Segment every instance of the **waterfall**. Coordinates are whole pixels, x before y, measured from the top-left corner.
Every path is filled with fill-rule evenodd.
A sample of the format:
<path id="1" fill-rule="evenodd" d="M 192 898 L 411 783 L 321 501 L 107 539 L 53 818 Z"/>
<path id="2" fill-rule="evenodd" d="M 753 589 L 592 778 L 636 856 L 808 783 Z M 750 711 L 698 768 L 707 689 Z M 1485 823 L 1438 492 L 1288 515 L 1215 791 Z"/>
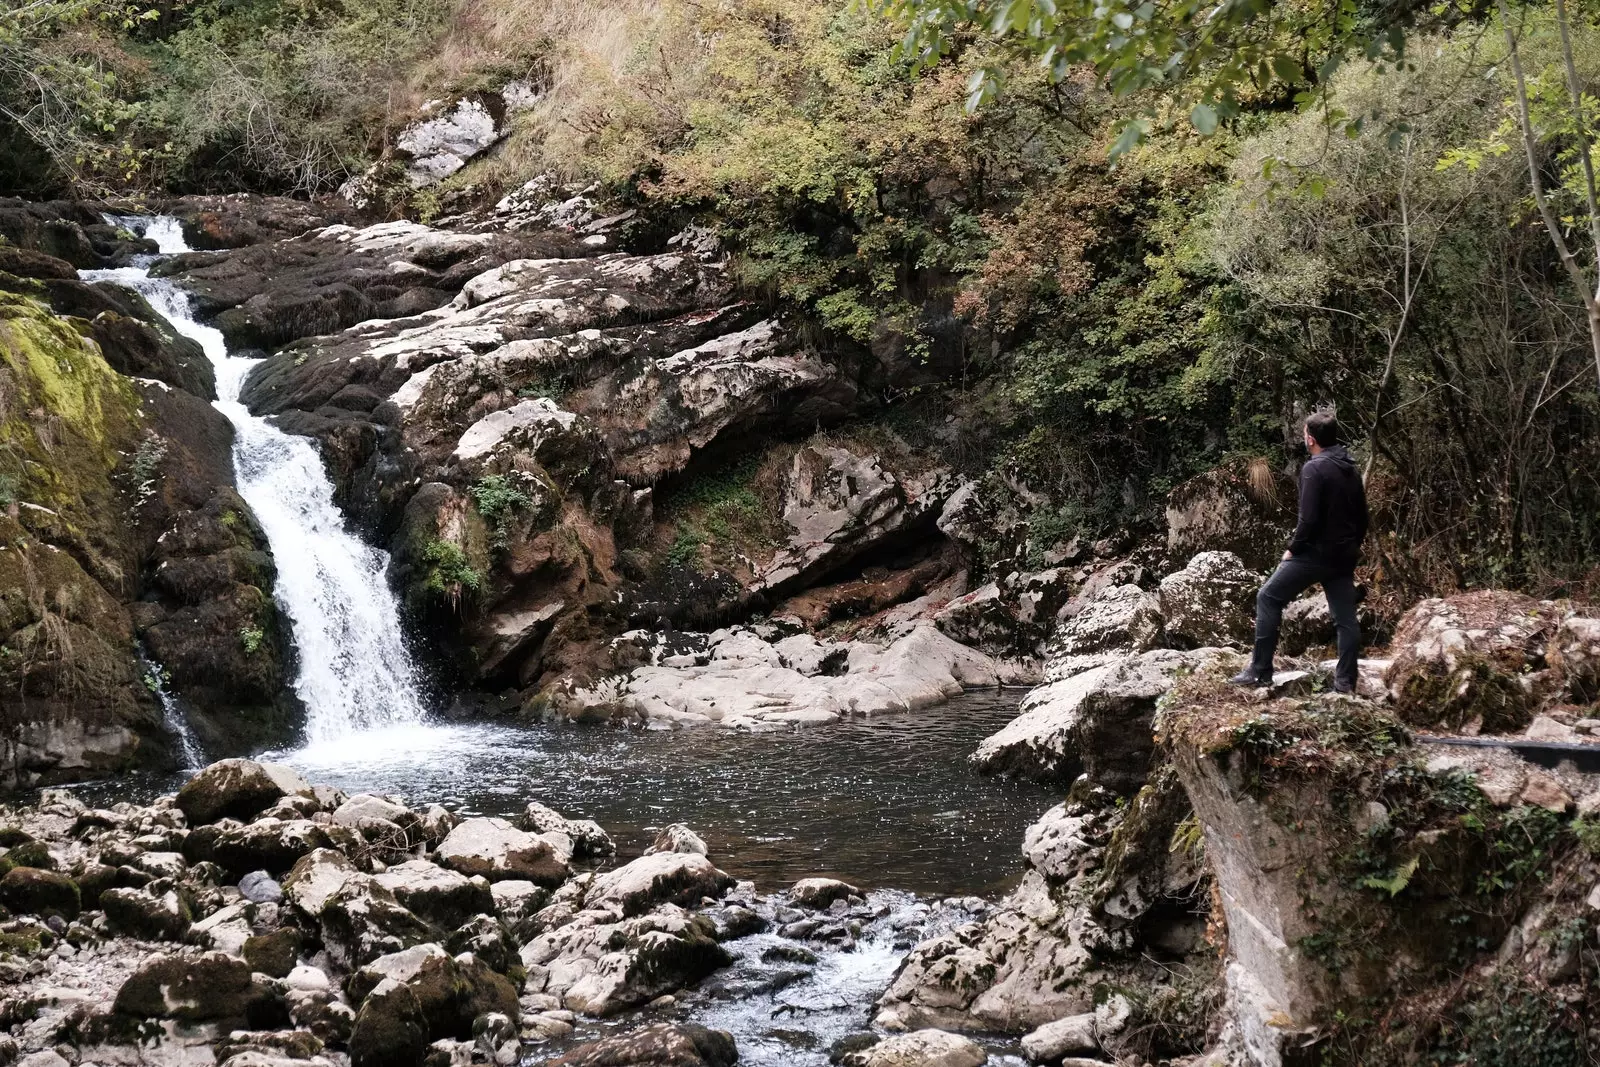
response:
<path id="1" fill-rule="evenodd" d="M 202 749 L 190 726 L 187 718 L 174 696 L 169 692 L 161 668 L 150 659 L 142 644 L 139 648 L 139 657 L 144 682 L 157 698 L 163 710 L 163 724 L 176 740 L 181 769 L 187 771 L 199 770 L 206 765 Z"/>
<path id="2" fill-rule="evenodd" d="M 236 429 L 233 457 L 237 487 L 265 531 L 277 568 L 274 597 L 290 622 L 300 662 L 293 688 L 305 705 L 307 740 L 313 744 L 334 741 L 365 729 L 420 723 L 424 715 L 415 668 L 402 636 L 397 599 L 385 579 L 388 554 L 364 543 L 349 530 L 333 498 L 333 487 L 313 441 L 286 433 L 248 411 L 239 399 L 247 374 L 258 361 L 230 356 L 221 332 L 195 320 L 187 294 L 170 280 L 150 277 L 146 262 L 127 268 L 82 272 L 85 279 L 117 282 L 138 290 L 181 334 L 198 342 L 215 368 L 218 398 L 215 404 Z M 163 255 L 189 251 L 176 218 L 123 216 L 109 220 L 155 241 Z"/>

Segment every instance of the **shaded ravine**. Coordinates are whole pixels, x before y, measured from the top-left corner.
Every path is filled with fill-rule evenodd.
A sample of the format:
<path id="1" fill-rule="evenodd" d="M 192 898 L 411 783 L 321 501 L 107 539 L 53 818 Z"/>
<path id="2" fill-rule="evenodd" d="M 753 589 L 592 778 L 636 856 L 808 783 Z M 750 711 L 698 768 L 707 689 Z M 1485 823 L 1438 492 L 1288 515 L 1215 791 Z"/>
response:
<path id="1" fill-rule="evenodd" d="M 733 1032 L 745 1063 L 823 1065 L 834 1041 L 869 1028 L 871 1008 L 914 943 L 982 912 L 976 897 L 1000 895 L 1020 871 L 1018 851 L 1025 828 L 1058 797 L 1040 786 L 977 775 L 966 758 L 980 740 L 1014 717 L 1020 693 L 974 692 L 922 711 L 785 732 L 606 730 L 430 721 L 402 635 L 397 599 L 384 578 L 388 557 L 347 530 L 315 445 L 250 414 L 237 398 L 254 361 L 230 355 L 219 331 L 194 320 L 188 296 L 171 281 L 150 277 L 148 263 L 84 276 L 135 287 L 182 334 L 199 342 L 217 370 L 218 407 L 235 427 L 234 461 L 238 488 L 266 532 L 279 572 L 273 593 L 290 622 L 299 666 L 293 687 L 306 708 L 305 745 L 265 755 L 294 767 L 312 782 L 404 797 L 410 804 L 437 802 L 464 814 L 516 815 L 530 799 L 600 822 L 618 839 L 618 863 L 639 855 L 661 825 L 682 820 L 703 834 L 718 865 L 767 894 L 809 875 L 832 875 L 865 888 L 869 896 L 839 920 L 853 932 L 832 944 L 787 937 L 782 898 L 750 899 L 771 923 L 769 931 L 729 942 L 735 963 L 660 1011 Z M 154 795 L 175 788 L 182 776 L 110 781 L 82 790 L 91 803 Z M 156 241 L 164 255 L 187 251 L 176 220 L 123 218 L 116 221 Z M 642 1021 L 633 1017 L 583 1024 L 573 1040 Z M 184 724 L 169 710 L 170 725 L 181 739 Z M 962 902 L 929 903 L 931 897 L 970 897 Z M 198 762 L 186 745 L 184 763 Z"/>

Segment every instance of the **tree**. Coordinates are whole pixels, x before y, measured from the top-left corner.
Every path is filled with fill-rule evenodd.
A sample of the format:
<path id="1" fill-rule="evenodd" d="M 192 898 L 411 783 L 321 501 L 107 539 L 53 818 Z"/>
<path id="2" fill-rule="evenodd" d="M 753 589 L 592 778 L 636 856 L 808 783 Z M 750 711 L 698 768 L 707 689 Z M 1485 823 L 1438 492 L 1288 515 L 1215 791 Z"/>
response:
<path id="1" fill-rule="evenodd" d="M 1587 266 L 1580 263 L 1566 236 L 1568 221 L 1559 218 L 1544 185 L 1540 155 L 1543 139 L 1535 130 L 1532 102 L 1523 65 L 1519 35 L 1507 11 L 1505 0 L 1499 0 L 1499 11 L 1513 73 L 1518 129 L 1528 165 L 1529 186 L 1543 225 L 1585 309 L 1598 385 L 1600 381 L 1600 283 L 1594 276 L 1600 273 L 1600 209 L 1597 205 L 1596 181 L 1592 152 L 1593 129 L 1588 113 L 1591 101 L 1582 84 L 1573 55 L 1571 24 L 1565 0 L 1555 0 L 1555 21 L 1560 42 L 1562 79 L 1565 84 L 1568 110 L 1554 110 L 1545 135 L 1562 136 L 1572 144 L 1569 152 L 1576 154 L 1581 176 L 1570 176 L 1581 194 L 1581 203 L 1573 213 L 1590 233 L 1596 260 Z"/>
<path id="2" fill-rule="evenodd" d="M 1436 24 L 1455 15 L 1450 5 L 1432 5 L 1413 0 L 1363 6 L 1344 0 L 1306 0 L 1284 3 L 1261 0 L 1180 0 L 1162 4 L 1124 0 L 867 0 L 874 9 L 907 25 L 901 51 L 921 66 L 935 63 L 971 34 L 986 32 L 1032 55 L 1059 81 L 1076 67 L 1089 66 L 1119 98 L 1154 92 L 1171 97 L 1203 134 L 1239 114 L 1245 98 L 1285 97 L 1301 108 L 1324 98 L 1322 89 L 1338 66 L 1354 53 L 1379 62 L 1402 61 L 1407 32 L 1421 23 Z M 1153 111 L 1125 124 L 1112 154 L 1131 148 L 1150 128 Z M 999 85 L 994 69 L 977 72 L 969 87 L 973 106 L 989 98 Z"/>

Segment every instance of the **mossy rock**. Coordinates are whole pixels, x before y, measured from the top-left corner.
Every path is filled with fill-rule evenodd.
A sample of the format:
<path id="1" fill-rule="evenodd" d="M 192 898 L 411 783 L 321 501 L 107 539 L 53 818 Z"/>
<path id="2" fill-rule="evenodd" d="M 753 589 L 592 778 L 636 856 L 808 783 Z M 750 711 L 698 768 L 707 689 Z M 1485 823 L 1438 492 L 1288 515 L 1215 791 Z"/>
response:
<path id="1" fill-rule="evenodd" d="M 55 915 L 68 920 L 75 919 L 81 909 L 81 898 L 78 886 L 72 879 L 55 871 L 26 867 L 14 867 L 0 879 L 0 901 L 16 913 L 43 916 Z"/>
<path id="2" fill-rule="evenodd" d="M 282 928 L 267 934 L 252 936 L 245 941 L 243 948 L 243 957 L 255 971 L 274 977 L 286 977 L 296 964 L 301 946 L 301 935 L 293 928 Z"/>
<path id="3" fill-rule="evenodd" d="M 364 998 L 348 1043 L 351 1067 L 420 1067 L 427 1052 L 429 1042 L 427 1021 L 417 994 L 407 985 L 389 983 Z"/>
<path id="4" fill-rule="evenodd" d="M 229 1028 L 269 1029 L 288 1019 L 284 1005 L 268 987 L 255 983 L 248 962 L 221 952 L 210 952 L 199 955 L 160 955 L 147 961 L 125 981 L 114 1001 L 114 1009 L 121 1014 L 145 1018 L 168 1018 L 187 1023 L 217 1022 Z"/>
<path id="5" fill-rule="evenodd" d="M 57 865 L 46 846 L 41 842 L 30 840 L 9 848 L 4 855 L 0 857 L 0 873 L 19 867 L 29 867 L 53 871 Z"/>

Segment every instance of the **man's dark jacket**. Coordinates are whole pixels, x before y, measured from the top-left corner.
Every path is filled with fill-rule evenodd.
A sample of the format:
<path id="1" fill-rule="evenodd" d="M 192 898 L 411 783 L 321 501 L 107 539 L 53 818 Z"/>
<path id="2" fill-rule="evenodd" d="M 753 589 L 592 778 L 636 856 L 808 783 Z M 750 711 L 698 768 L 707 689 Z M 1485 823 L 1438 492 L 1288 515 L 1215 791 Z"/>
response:
<path id="1" fill-rule="evenodd" d="M 1368 510 L 1361 474 L 1343 445 L 1333 445 L 1323 449 L 1302 467 L 1299 484 L 1299 521 L 1289 548 L 1292 557 L 1340 571 L 1353 570 L 1368 528 Z"/>

